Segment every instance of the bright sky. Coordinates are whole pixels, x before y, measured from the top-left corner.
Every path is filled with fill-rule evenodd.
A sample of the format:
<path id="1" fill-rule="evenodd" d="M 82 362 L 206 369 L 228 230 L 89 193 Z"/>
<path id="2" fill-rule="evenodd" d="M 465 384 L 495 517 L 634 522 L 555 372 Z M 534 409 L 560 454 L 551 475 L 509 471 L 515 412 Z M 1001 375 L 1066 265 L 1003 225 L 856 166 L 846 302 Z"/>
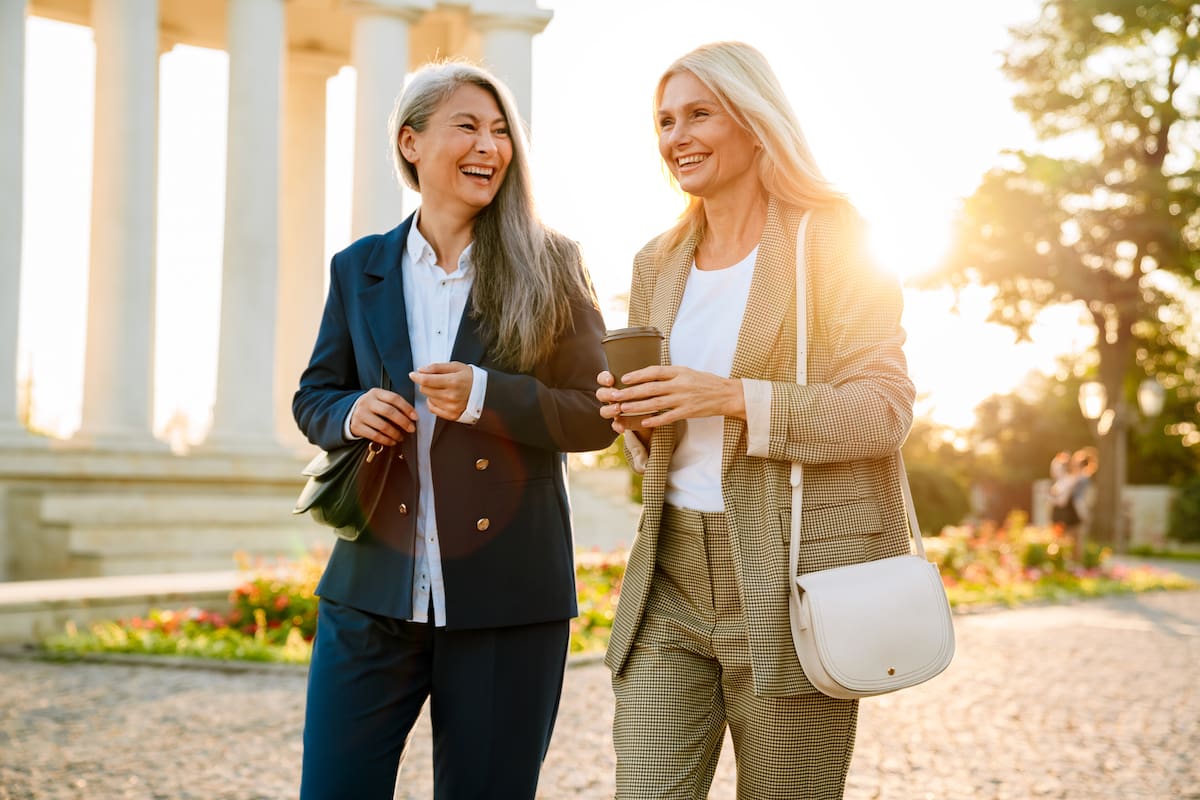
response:
<path id="1" fill-rule="evenodd" d="M 903 277 L 934 264 L 946 246 L 951 215 L 1003 149 L 1032 145 L 1030 127 L 1010 108 L 1011 89 L 997 69 L 1009 26 L 1035 16 L 1036 0 L 970 3 L 953 0 L 848 3 L 796 2 L 785 21 L 770 0 L 694 0 L 687 4 L 618 0 L 542 0 L 556 15 L 534 46 L 534 163 L 539 209 L 548 222 L 581 242 L 612 327 L 625 323 L 622 309 L 610 299 L 628 291 L 632 256 L 645 241 L 671 224 L 683 205 L 664 177 L 651 122 L 652 92 L 659 74 L 677 56 L 706 41 L 741 38 L 763 51 L 786 87 L 820 165 L 849 194 L 871 223 L 878 258 Z M 35 425 L 66 436 L 79 425 L 86 304 L 94 47 L 89 30 L 31 17 L 27 47 L 25 223 L 21 334 L 21 375 L 33 370 Z M 200 436 L 214 398 L 223 216 L 226 60 L 224 53 L 180 46 L 161 60 L 158 288 L 157 427 L 179 409 L 192 419 L 192 438 Z M 1031 368 L 1051 370 L 1057 353 L 1082 349 L 1090 343 L 1072 308 L 1045 314 L 1031 344 L 1016 345 L 1008 330 L 985 323 L 987 292 L 979 289 L 955 299 L 950 292 L 905 290 L 910 369 L 923 400 L 919 411 L 961 428 L 972 423 L 974 406 L 990 394 L 1012 388 Z M 346 69 L 329 83 L 327 255 L 348 244 L 353 70 Z"/>

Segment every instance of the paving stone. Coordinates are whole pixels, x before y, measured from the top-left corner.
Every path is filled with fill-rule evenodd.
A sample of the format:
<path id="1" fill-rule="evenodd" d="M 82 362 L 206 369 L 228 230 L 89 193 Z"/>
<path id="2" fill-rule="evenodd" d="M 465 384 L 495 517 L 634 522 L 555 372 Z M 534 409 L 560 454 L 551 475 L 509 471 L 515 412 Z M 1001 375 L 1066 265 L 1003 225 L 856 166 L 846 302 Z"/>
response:
<path id="1" fill-rule="evenodd" d="M 958 656 L 946 673 L 923 687 L 862 702 L 858 741 L 846 792 L 847 800 L 1200 800 L 1200 681 L 1200 592 L 1153 594 L 957 617 Z M 297 796 L 305 677 L 300 672 L 221 672 L 203 669 L 0 659 L 0 800 L 282 800 Z M 538 797 L 597 799 L 612 797 L 614 759 L 609 733 L 613 709 L 608 673 L 600 663 L 568 669 L 561 710 Z M 430 729 L 427 713 L 419 721 L 394 797 L 421 800 L 432 797 Z M 710 797 L 735 798 L 737 785 L 731 747 L 727 739 Z"/>

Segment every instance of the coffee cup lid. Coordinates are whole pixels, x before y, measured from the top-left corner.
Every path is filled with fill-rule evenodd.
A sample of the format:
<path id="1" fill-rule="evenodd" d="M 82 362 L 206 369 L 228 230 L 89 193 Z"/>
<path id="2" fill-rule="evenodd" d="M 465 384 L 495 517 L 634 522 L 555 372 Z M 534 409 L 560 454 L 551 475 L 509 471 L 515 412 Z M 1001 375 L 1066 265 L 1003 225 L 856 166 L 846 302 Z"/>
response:
<path id="1" fill-rule="evenodd" d="M 652 336 L 662 339 L 663 335 L 655 326 L 637 326 L 607 331 L 605 336 L 602 339 L 602 343 L 619 339 L 648 336 Z"/>

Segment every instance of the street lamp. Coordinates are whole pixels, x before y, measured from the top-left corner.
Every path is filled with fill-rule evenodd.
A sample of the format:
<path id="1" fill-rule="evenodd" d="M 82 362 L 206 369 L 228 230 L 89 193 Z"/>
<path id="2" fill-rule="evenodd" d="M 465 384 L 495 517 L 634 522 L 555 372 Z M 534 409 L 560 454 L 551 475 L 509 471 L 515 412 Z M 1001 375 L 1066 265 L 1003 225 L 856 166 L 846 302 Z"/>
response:
<path id="1" fill-rule="evenodd" d="M 1078 399 L 1081 412 L 1084 417 L 1089 420 L 1098 420 L 1107 404 L 1106 389 L 1100 381 L 1088 381 L 1080 385 Z"/>
<path id="2" fill-rule="evenodd" d="M 1080 385 L 1078 399 L 1082 415 L 1089 420 L 1095 422 L 1098 435 L 1102 437 L 1108 433 L 1115 419 L 1116 413 L 1114 409 L 1107 407 L 1107 395 L 1105 387 L 1100 381 L 1089 381 Z"/>
<path id="3" fill-rule="evenodd" d="M 1137 391 L 1137 401 L 1142 414 L 1147 417 L 1156 417 L 1162 412 L 1165 402 L 1165 389 L 1156 377 L 1149 377 L 1142 381 Z"/>

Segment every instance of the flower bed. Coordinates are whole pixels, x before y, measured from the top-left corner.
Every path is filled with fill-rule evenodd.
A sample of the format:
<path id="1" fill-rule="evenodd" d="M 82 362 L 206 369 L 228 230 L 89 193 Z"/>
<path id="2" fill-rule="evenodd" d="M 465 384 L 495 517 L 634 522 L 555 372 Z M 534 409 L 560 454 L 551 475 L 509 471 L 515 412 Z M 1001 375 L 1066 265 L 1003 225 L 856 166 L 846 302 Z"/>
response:
<path id="1" fill-rule="evenodd" d="M 228 608 L 219 612 L 196 609 L 177 611 L 152 610 L 145 617 L 95 624 L 83 632 L 72 627 L 43 643 L 47 652 L 64 656 L 100 652 L 137 653 L 296 663 L 308 662 L 316 623 L 316 601 L 312 594 L 323 566 L 323 555 L 314 554 L 297 561 L 272 566 L 241 564 L 248 578 L 231 593 Z M 1150 567 L 1131 568 L 1114 562 L 1108 549 L 1092 547 L 1076 560 L 1068 542 L 1057 529 L 1029 527 L 1016 515 L 1004 526 L 946 528 L 941 536 L 924 538 L 929 558 L 939 565 L 952 607 L 960 609 L 1002 604 L 1009 606 L 1032 601 L 1053 601 L 1126 592 L 1196 588 L 1196 584 L 1177 574 Z M 571 622 L 571 653 L 600 652 L 607 645 L 624 568 L 624 554 L 585 553 L 578 558 L 577 581 L 580 615 Z"/>
<path id="2" fill-rule="evenodd" d="M 1062 601 L 1067 599 L 1156 590 L 1197 588 L 1195 583 L 1180 575 L 1150 566 L 1130 567 L 1113 561 L 1111 548 L 1089 545 L 1081 555 L 1071 552 L 1071 542 L 1058 527 L 1038 528 L 1026 526 L 1023 515 L 1013 514 L 1004 526 L 989 524 L 944 529 L 941 536 L 924 538 L 928 557 L 938 565 L 952 607 L 960 608 L 1000 605 L 1012 606 L 1033 601 Z"/>

